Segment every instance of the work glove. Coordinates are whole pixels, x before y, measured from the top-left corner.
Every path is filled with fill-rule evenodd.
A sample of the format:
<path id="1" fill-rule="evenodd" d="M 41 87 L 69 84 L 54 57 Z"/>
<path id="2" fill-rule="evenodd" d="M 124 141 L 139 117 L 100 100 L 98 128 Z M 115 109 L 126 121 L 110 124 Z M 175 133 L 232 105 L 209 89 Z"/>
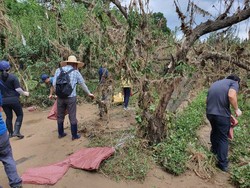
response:
<path id="1" fill-rule="evenodd" d="M 28 97 L 29 96 L 29 92 L 25 91 L 24 92 L 23 94 Z"/>
<path id="2" fill-rule="evenodd" d="M 238 108 L 239 109 L 235 110 L 236 117 L 238 117 L 242 115 L 242 111 Z"/>

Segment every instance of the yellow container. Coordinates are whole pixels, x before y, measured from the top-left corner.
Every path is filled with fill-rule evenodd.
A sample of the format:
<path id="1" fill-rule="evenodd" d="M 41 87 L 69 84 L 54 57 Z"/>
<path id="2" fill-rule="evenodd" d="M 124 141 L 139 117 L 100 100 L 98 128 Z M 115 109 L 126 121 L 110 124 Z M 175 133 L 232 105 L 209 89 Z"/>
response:
<path id="1" fill-rule="evenodd" d="M 121 92 L 119 93 L 114 95 L 113 98 L 113 103 L 117 104 L 122 103 L 123 103 L 124 99 L 124 97 Z"/>

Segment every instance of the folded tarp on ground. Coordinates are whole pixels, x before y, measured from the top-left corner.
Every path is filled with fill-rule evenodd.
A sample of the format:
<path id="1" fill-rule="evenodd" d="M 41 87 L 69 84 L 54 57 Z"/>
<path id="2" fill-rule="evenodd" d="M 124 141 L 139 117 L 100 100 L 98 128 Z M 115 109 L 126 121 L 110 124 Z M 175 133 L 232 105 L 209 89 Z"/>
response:
<path id="1" fill-rule="evenodd" d="M 26 184 L 54 185 L 57 181 L 59 181 L 67 171 L 69 167 L 77 168 L 87 170 L 94 170 L 98 169 L 102 161 L 106 159 L 112 155 L 115 151 L 116 150 L 112 147 L 98 147 L 94 148 L 85 148 L 78 151 L 71 155 L 63 161 L 58 163 L 47 166 L 34 168 L 29 168 L 31 169 L 26 170 L 22 176 L 23 183 Z"/>
<path id="2" fill-rule="evenodd" d="M 56 183 L 57 181 L 61 179 L 68 170 L 70 166 L 69 164 L 69 160 L 65 160 L 65 161 L 47 166 L 34 168 L 29 168 L 31 169 L 26 170 L 22 176 L 23 183 L 34 184 L 45 184 L 52 185 Z"/>
<path id="3" fill-rule="evenodd" d="M 82 149 L 77 152 L 73 154 L 69 157 L 71 167 L 87 170 L 95 170 L 99 168 L 101 162 L 109 157 L 113 154 L 115 150 L 114 148 L 106 147 L 102 148 L 100 147 L 98 148 L 94 148 Z"/>

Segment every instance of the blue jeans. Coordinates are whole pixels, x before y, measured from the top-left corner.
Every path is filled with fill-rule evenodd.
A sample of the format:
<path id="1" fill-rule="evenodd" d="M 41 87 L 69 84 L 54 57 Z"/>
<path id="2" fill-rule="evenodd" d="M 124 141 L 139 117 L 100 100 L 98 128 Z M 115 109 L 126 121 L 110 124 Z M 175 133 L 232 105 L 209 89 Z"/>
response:
<path id="1" fill-rule="evenodd" d="M 12 187 L 23 184 L 21 179 L 17 173 L 16 164 L 13 158 L 12 151 L 12 149 L 9 141 L 9 137 L 7 134 L 7 132 L 6 132 L 2 135 L 0 135 L 0 161 L 3 163 L 5 171 L 8 177 L 9 181 L 9 185 Z"/>
<path id="2" fill-rule="evenodd" d="M 128 106 L 130 96 L 131 92 L 131 88 L 127 87 L 125 88 L 123 88 L 124 96 L 124 107 L 127 108 Z"/>
<path id="3" fill-rule="evenodd" d="M 230 117 L 226 117 L 214 115 L 207 114 L 207 117 L 210 122 L 212 128 L 210 136 L 210 140 L 212 145 L 212 152 L 217 156 L 218 162 L 218 166 L 221 168 L 227 168 L 228 166 L 228 136 L 231 123 L 230 122 Z"/>

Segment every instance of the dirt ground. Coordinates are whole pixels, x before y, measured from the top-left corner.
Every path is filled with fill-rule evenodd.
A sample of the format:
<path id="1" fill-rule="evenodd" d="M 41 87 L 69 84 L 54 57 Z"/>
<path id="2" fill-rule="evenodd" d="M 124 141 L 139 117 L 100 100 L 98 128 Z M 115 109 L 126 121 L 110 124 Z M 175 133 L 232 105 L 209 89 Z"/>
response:
<path id="1" fill-rule="evenodd" d="M 57 139 L 57 130 L 56 121 L 46 119 L 50 109 L 44 110 L 38 110 L 31 112 L 24 108 L 24 120 L 21 132 L 25 135 L 25 139 L 19 140 L 16 138 L 11 138 L 11 143 L 14 157 L 17 163 L 17 168 L 20 175 L 28 168 L 43 166 L 61 161 L 74 152 L 88 145 L 88 138 L 83 136 L 78 140 L 71 141 L 69 125 L 67 117 L 66 116 L 65 131 L 68 135 L 62 139 Z M 126 182 L 124 181 L 117 182 L 109 179 L 99 172 L 89 172 L 70 168 L 61 180 L 52 187 L 59 188 L 76 188 L 80 187 L 89 188 L 143 188 L 161 188 L 165 187 L 172 188 L 196 188 L 233 187 L 229 182 L 229 174 L 218 171 L 212 179 L 208 180 L 203 180 L 190 171 L 178 177 L 171 175 L 156 167 L 148 173 L 146 180 L 142 183 L 131 181 Z M 124 111 L 120 105 L 112 108 L 110 115 L 110 121 L 108 125 L 109 129 L 121 129 L 130 126 L 134 123 L 134 116 L 133 109 L 131 109 L 127 112 Z M 88 124 L 92 123 L 93 129 L 98 129 L 97 123 L 94 126 L 93 122 L 99 122 L 98 111 L 97 106 L 92 104 L 82 104 L 78 106 L 77 116 L 79 123 Z M 4 188 L 9 187 L 7 178 L 2 164 L 0 164 L 0 184 Z M 203 134 L 204 142 L 208 143 L 209 127 L 204 127 L 200 133 Z M 38 185 L 24 184 L 23 188 L 44 187 L 51 187 L 47 185 Z M 105 129 L 104 125 L 100 124 L 98 128 Z"/>

